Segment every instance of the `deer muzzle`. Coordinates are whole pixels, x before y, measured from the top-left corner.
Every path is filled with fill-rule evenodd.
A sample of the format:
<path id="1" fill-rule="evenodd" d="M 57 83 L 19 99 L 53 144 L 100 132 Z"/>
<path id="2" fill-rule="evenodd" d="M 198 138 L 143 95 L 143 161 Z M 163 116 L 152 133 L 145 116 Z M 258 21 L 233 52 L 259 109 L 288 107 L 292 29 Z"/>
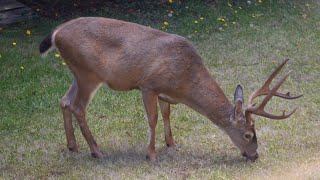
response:
<path id="1" fill-rule="evenodd" d="M 247 161 L 255 162 L 256 159 L 258 159 L 259 155 L 257 152 L 254 154 L 249 156 L 246 152 L 241 154 L 243 155 L 242 156 L 246 158 Z"/>

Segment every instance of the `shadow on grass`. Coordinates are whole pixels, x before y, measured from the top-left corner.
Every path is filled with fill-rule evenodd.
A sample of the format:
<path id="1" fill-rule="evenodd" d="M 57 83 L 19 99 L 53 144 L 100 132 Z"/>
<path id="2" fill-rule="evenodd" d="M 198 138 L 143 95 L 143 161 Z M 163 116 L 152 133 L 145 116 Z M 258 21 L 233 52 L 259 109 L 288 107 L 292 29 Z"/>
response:
<path id="1" fill-rule="evenodd" d="M 133 167 L 137 166 L 146 165 L 152 167 L 164 167 L 176 169 L 180 169 L 181 167 L 186 168 L 190 170 L 195 170 L 201 168 L 215 168 L 223 166 L 225 168 L 229 167 L 242 166 L 246 164 L 253 164 L 251 163 L 247 163 L 245 159 L 241 157 L 238 153 L 230 153 L 218 151 L 206 152 L 198 152 L 193 149 L 184 150 L 182 147 L 174 148 L 167 148 L 163 147 L 158 149 L 158 158 L 154 163 L 146 159 L 146 154 L 145 150 L 141 147 L 133 147 L 125 149 L 118 150 L 112 149 L 106 150 L 102 150 L 106 153 L 107 157 L 101 160 L 93 158 L 88 152 L 73 153 L 69 156 L 73 159 L 73 163 L 78 164 L 79 162 L 88 161 L 86 162 L 93 166 L 104 166 L 105 168 L 109 167 Z"/>

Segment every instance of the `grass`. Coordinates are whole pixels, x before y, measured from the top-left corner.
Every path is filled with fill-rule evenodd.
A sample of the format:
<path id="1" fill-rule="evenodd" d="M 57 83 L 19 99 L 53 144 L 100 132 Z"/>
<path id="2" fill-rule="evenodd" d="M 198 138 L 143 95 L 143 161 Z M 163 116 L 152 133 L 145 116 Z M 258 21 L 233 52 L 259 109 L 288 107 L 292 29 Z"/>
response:
<path id="1" fill-rule="evenodd" d="M 274 98 L 268 107 L 269 111 L 278 112 L 282 109 L 300 108 L 292 117 L 284 121 L 277 121 L 256 117 L 256 121 L 260 158 L 256 163 L 248 163 L 240 157 L 239 153 L 225 134 L 204 117 L 183 105 L 174 105 L 171 117 L 174 137 L 179 146 L 176 150 L 165 150 L 163 127 L 160 119 L 157 128 L 157 149 L 159 160 L 153 164 L 145 160 L 147 135 L 147 125 L 139 91 L 123 92 L 110 91 L 105 88 L 100 89 L 88 109 L 88 123 L 100 147 L 109 157 L 105 160 L 97 160 L 90 157 L 89 149 L 76 124 L 76 135 L 81 153 L 75 154 L 67 153 L 62 116 L 58 105 L 60 99 L 71 84 L 72 78 L 66 66 L 62 65 L 62 59 L 55 57 L 54 53 L 45 59 L 41 59 L 38 52 L 38 44 L 54 27 L 63 21 L 50 21 L 42 19 L 2 28 L 0 32 L 0 92 L 0 179 L 20 179 L 24 178 L 39 179 L 50 178 L 73 179 L 138 179 L 142 178 L 149 179 L 201 179 L 229 179 L 306 178 L 319 179 L 320 147 L 320 97 L 319 93 L 320 85 L 319 33 L 320 28 L 319 1 L 266 1 L 249 5 L 245 3 L 231 7 L 224 3 L 214 6 L 208 6 L 197 0 L 180 4 L 175 2 L 153 12 L 146 10 L 129 15 L 109 9 L 98 11 L 97 15 L 117 18 L 139 23 L 182 35 L 190 39 L 198 50 L 208 68 L 230 100 L 237 83 L 244 87 L 246 98 L 255 89 L 259 87 L 266 78 L 279 63 L 286 58 L 292 59 L 283 71 L 294 70 L 282 90 L 298 94 L 304 94 L 303 98 L 290 102 Z M 172 18 L 167 15 L 170 10 L 174 11 Z M 225 22 L 218 21 L 217 18 L 224 18 Z M 27 29 L 31 31 L 31 35 L 26 34 Z M 165 20 L 170 25 L 164 26 Z"/>

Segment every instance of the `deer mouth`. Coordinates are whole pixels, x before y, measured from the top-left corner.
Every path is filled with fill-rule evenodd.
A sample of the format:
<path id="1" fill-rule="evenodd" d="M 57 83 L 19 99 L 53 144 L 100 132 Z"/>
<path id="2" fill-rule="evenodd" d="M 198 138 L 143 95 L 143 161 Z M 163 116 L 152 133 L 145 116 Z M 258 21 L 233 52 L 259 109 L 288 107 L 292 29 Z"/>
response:
<path id="1" fill-rule="evenodd" d="M 242 153 L 242 156 L 246 158 L 247 161 L 255 162 L 256 159 L 258 159 L 259 155 L 257 152 L 253 155 L 250 155 L 250 156 L 245 152 L 246 153 Z"/>

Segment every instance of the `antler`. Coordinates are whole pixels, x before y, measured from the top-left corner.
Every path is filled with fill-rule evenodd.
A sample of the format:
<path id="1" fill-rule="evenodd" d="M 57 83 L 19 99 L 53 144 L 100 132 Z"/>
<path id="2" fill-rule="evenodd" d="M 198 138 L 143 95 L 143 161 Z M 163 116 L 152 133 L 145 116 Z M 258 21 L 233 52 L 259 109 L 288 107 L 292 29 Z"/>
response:
<path id="1" fill-rule="evenodd" d="M 252 120 L 251 115 L 251 114 L 255 114 L 258 115 L 272 119 L 278 119 L 276 120 L 284 119 L 288 118 L 290 116 L 295 112 L 297 108 L 292 111 L 291 113 L 287 114 L 286 114 L 284 110 L 282 115 L 274 115 L 267 112 L 266 113 L 264 109 L 269 100 L 274 96 L 277 96 L 286 99 L 295 99 L 300 97 L 303 95 L 296 96 L 292 96 L 291 97 L 290 92 L 286 93 L 277 92 L 277 91 L 287 78 L 290 74 L 292 71 L 288 72 L 270 91 L 269 87 L 272 81 L 281 70 L 287 62 L 290 59 L 286 59 L 270 76 L 262 87 L 253 93 L 249 96 L 248 104 L 248 108 L 245 110 L 246 116 L 248 121 Z M 260 105 L 256 106 L 254 105 L 256 104 L 252 104 L 253 99 L 257 97 L 262 95 L 266 95 L 266 96 L 263 100 Z M 249 125 L 252 122 L 248 122 Z"/>

